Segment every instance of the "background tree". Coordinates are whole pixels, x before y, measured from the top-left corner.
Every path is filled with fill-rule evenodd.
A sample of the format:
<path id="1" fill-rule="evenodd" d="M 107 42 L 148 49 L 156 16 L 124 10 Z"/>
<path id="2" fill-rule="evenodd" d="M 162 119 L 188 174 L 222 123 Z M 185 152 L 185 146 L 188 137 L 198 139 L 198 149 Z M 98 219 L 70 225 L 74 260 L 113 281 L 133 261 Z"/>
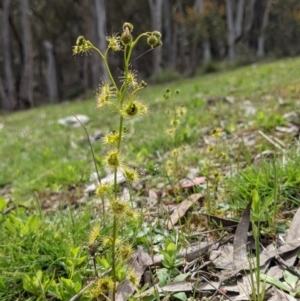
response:
<path id="1" fill-rule="evenodd" d="M 30 13 L 28 5 L 28 0 L 21 0 L 21 13 L 22 35 L 22 51 L 23 49 L 22 56 L 22 71 L 19 97 L 22 103 L 26 107 L 33 107 L 34 102 L 33 101 L 33 55 L 32 42 L 30 21 L 29 19 Z"/>
<path id="2" fill-rule="evenodd" d="M 10 40 L 9 27 L 9 19 L 11 0 L 4 0 L 3 6 L 2 21 L 2 29 L 3 51 L 3 57 L 4 71 L 5 81 L 4 88 L 7 92 L 2 93 L 2 108 L 6 110 L 12 110 L 16 108 L 17 102 L 14 76 L 12 71 L 11 60 Z"/>
<path id="3" fill-rule="evenodd" d="M 163 4 L 163 0 L 148 0 L 149 5 L 150 9 L 151 29 L 152 30 L 156 30 L 160 32 L 162 32 L 162 16 Z M 152 75 L 155 75 L 161 71 L 162 53 L 162 49 L 163 48 L 159 47 L 155 49 L 154 48 L 152 57 L 153 66 Z"/>
<path id="4" fill-rule="evenodd" d="M 0 49 L 0 108 L 6 110 L 14 110 L 44 103 L 76 98 L 89 90 L 95 90 L 106 74 L 96 53 L 87 54 L 82 61 L 73 59 L 71 49 L 79 35 L 83 35 L 102 49 L 106 48 L 106 35 L 120 31 L 124 21 L 132 22 L 135 26 L 133 34 L 136 35 L 149 29 L 162 31 L 164 47 L 147 52 L 147 43 L 140 43 L 133 51 L 131 67 L 141 70 L 140 75 L 154 80 L 166 68 L 184 75 L 193 76 L 199 66 L 208 60 L 238 59 L 239 62 L 254 62 L 261 56 L 285 56 L 300 54 L 300 0 L 152 0 L 144 1 L 122 0 L 109 1 L 105 0 L 13 0 L 1 0 L 0 5 L 0 14 L 2 45 Z M 122 69 L 122 52 L 108 55 L 113 70 L 119 73 Z"/>
<path id="5" fill-rule="evenodd" d="M 103 0 L 95 0 L 95 18 L 96 22 L 97 42 L 98 47 L 101 52 L 104 53 L 106 48 L 106 31 L 107 33 L 106 24 L 106 14 L 105 1 Z M 100 67 L 100 74 L 103 78 L 107 78 L 107 72 L 103 62 L 101 61 L 95 65 Z M 96 77 L 96 80 L 100 81 L 100 77 Z"/>

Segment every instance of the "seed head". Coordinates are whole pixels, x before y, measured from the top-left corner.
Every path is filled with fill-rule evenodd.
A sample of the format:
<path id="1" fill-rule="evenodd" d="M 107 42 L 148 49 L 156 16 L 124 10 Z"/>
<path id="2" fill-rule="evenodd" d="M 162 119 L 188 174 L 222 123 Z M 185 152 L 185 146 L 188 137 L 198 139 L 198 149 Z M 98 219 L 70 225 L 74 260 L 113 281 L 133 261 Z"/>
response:
<path id="1" fill-rule="evenodd" d="M 103 183 L 99 185 L 96 190 L 96 195 L 100 196 L 101 197 L 108 195 L 110 195 L 112 193 L 113 189 L 112 185 L 108 183 Z"/>
<path id="2" fill-rule="evenodd" d="M 135 70 L 129 70 L 127 74 L 124 73 L 122 77 L 121 76 L 121 81 L 125 82 L 130 88 L 135 89 L 138 84 L 137 79 L 137 75 Z"/>
<path id="3" fill-rule="evenodd" d="M 171 120 L 170 125 L 176 128 L 180 123 L 180 120 L 177 118 L 175 118 Z"/>
<path id="4" fill-rule="evenodd" d="M 109 101 L 114 100 L 112 99 L 116 98 L 116 92 L 114 87 L 107 82 L 103 82 L 99 87 L 96 93 L 97 105 L 98 108 L 100 108 L 109 103 Z"/>
<path id="5" fill-rule="evenodd" d="M 119 36 L 117 34 L 113 34 L 110 36 L 106 37 L 106 39 L 108 42 L 108 47 L 114 51 L 120 51 L 122 48 L 120 42 L 121 41 Z"/>
<path id="6" fill-rule="evenodd" d="M 118 132 L 112 131 L 114 132 L 109 133 L 104 136 L 102 140 L 104 142 L 102 143 L 113 145 L 118 143 L 120 136 Z"/>
<path id="7" fill-rule="evenodd" d="M 213 131 L 212 136 L 215 138 L 219 138 L 220 137 L 222 132 L 222 128 L 217 128 Z"/>
<path id="8" fill-rule="evenodd" d="M 113 213 L 117 216 L 121 217 L 125 215 L 129 208 L 128 204 L 125 202 L 118 199 L 112 199 L 110 202 L 110 206 Z"/>
<path id="9" fill-rule="evenodd" d="M 139 85 L 139 87 L 144 88 L 148 87 L 147 86 L 147 83 L 143 80 L 142 80 Z"/>
<path id="10" fill-rule="evenodd" d="M 79 54 L 82 53 L 87 53 L 92 50 L 92 44 L 82 36 L 79 36 L 77 39 L 76 44 L 77 45 L 73 46 L 73 55 Z"/>
<path id="11" fill-rule="evenodd" d="M 167 130 L 167 134 L 170 136 L 174 136 L 176 129 L 174 128 L 170 128 L 168 129 Z"/>
<path id="12" fill-rule="evenodd" d="M 179 153 L 179 150 L 178 149 L 174 149 L 174 151 L 173 149 L 171 153 L 173 157 L 178 157 Z"/>
<path id="13" fill-rule="evenodd" d="M 106 163 L 110 166 L 114 168 L 116 168 L 120 166 L 120 161 L 119 152 L 116 150 L 112 150 L 114 151 L 109 152 L 106 158 Z"/>
<path id="14" fill-rule="evenodd" d="M 129 274 L 128 272 L 129 276 L 129 281 L 135 286 L 139 285 L 138 284 L 138 278 L 135 272 L 133 271 L 135 270 L 129 269 Z"/>
<path id="15" fill-rule="evenodd" d="M 132 246 L 129 244 L 125 244 L 127 243 L 123 244 L 118 248 L 118 255 L 122 262 L 126 262 L 131 258 L 132 252 Z"/>
<path id="16" fill-rule="evenodd" d="M 98 225 L 96 226 L 94 226 L 91 230 L 89 235 L 89 239 L 88 241 L 89 245 L 95 244 L 94 243 L 98 237 L 100 233 L 100 229 Z"/>
<path id="17" fill-rule="evenodd" d="M 186 114 L 186 108 L 185 108 L 182 106 L 178 107 L 176 110 L 176 114 L 181 117 L 182 116 Z"/>
<path id="18" fill-rule="evenodd" d="M 147 113 L 148 109 L 146 105 L 139 101 L 134 99 L 129 102 L 129 103 L 125 105 L 121 112 L 121 113 L 123 117 L 129 119 L 138 116 L 144 115 Z"/>
<path id="19" fill-rule="evenodd" d="M 133 169 L 127 167 L 123 169 L 124 176 L 128 181 L 132 183 L 132 182 L 136 182 L 138 179 L 138 173 Z"/>
<path id="20" fill-rule="evenodd" d="M 107 276 L 107 277 L 100 278 L 97 282 L 97 287 L 99 291 L 103 294 L 106 294 L 113 290 L 114 284 L 112 278 Z"/>
<path id="21" fill-rule="evenodd" d="M 106 236 L 107 237 L 103 237 L 102 242 L 103 247 L 107 247 L 107 248 L 111 247 L 113 243 L 113 239 L 112 237 Z M 117 238 L 115 242 L 115 245 L 118 245 L 122 243 L 121 239 Z"/>

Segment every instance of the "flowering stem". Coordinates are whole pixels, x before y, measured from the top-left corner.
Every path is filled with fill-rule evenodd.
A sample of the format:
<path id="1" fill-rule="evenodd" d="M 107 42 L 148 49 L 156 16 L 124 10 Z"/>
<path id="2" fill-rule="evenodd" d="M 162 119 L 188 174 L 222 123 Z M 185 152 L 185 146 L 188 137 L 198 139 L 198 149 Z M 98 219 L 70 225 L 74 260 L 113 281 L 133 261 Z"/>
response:
<path id="1" fill-rule="evenodd" d="M 104 63 L 110 79 L 113 84 L 113 85 L 116 89 L 119 95 L 119 92 L 117 84 L 116 84 L 114 79 L 112 75 L 106 59 L 106 58 L 99 49 L 93 46 L 93 48 L 97 53 L 98 51 L 98 53 L 102 59 Z"/>
<path id="2" fill-rule="evenodd" d="M 112 301 L 115 301 L 116 289 L 116 253 L 115 255 L 116 248 L 117 230 L 117 218 L 115 214 L 114 213 L 113 220 L 113 231 L 112 248 L 112 270 L 113 286 Z"/>

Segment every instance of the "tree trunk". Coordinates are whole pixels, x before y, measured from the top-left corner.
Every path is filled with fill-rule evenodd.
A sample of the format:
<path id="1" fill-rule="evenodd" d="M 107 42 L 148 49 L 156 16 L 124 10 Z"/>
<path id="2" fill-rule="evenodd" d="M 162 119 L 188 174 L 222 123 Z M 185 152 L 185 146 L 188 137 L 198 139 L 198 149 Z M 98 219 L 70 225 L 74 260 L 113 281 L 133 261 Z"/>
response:
<path id="1" fill-rule="evenodd" d="M 243 30 L 243 20 L 244 14 L 245 0 L 239 0 L 237 4 L 236 11 L 235 29 L 235 35 L 236 39 L 240 37 L 241 37 Z"/>
<path id="2" fill-rule="evenodd" d="M 208 34 L 209 33 L 205 32 L 205 37 L 202 43 L 203 59 L 204 62 L 210 61 L 212 56 L 211 53 L 210 40 L 209 42 Z M 194 9 L 202 14 L 204 13 L 205 8 L 204 4 L 204 0 L 195 0 L 194 5 Z M 197 42 L 196 40 L 195 42 Z"/>
<path id="3" fill-rule="evenodd" d="M 0 79 L 0 97 L 2 101 L 1 100 L 1 104 L 9 103 L 9 101 L 5 92 L 4 86 L 2 80 L 1 76 Z"/>
<path id="4" fill-rule="evenodd" d="M 256 0 L 248 0 L 246 4 L 245 11 L 245 27 L 244 32 L 249 32 L 251 30 L 253 23 L 254 11 L 254 7 Z"/>
<path id="5" fill-rule="evenodd" d="M 33 66 L 32 47 L 32 43 L 31 30 L 28 16 L 29 12 L 28 4 L 28 0 L 21 0 L 21 16 L 23 35 L 22 39 L 23 49 L 23 67 L 21 79 L 20 92 L 20 99 L 22 103 L 25 107 L 33 107 Z"/>
<path id="6" fill-rule="evenodd" d="M 164 38 L 164 47 L 166 50 L 167 56 L 166 58 L 167 68 L 171 70 L 175 69 L 174 60 L 174 50 L 172 46 L 173 35 L 172 32 L 172 25 L 171 10 L 169 0 L 164 0 L 163 4 L 164 22 L 164 29 L 165 33 Z"/>
<path id="7" fill-rule="evenodd" d="M 5 110 L 12 110 L 16 108 L 17 104 L 17 100 L 15 88 L 15 83 L 11 65 L 11 56 L 9 34 L 9 24 L 8 20 L 9 18 L 10 0 L 4 0 L 3 7 L 2 31 L 3 49 L 4 72 L 5 78 L 5 84 L 7 92 L 7 97 L 2 99 L 2 108 Z"/>
<path id="8" fill-rule="evenodd" d="M 234 7 L 232 1 L 234 0 L 225 0 L 226 2 L 226 8 L 227 28 L 227 33 L 228 53 L 228 58 L 231 60 L 235 58 L 235 49 L 234 51 L 235 37 L 234 18 Z"/>
<path id="9" fill-rule="evenodd" d="M 257 55 L 261 57 L 265 55 L 264 43 L 265 41 L 265 35 L 264 33 L 266 28 L 268 24 L 269 18 L 270 9 L 271 9 L 272 0 L 267 0 L 266 7 L 264 12 L 262 24 L 259 36 L 258 37 L 258 44 Z"/>
<path id="10" fill-rule="evenodd" d="M 99 54 L 94 51 L 93 51 L 89 57 L 91 64 L 91 69 L 92 79 L 91 77 L 92 83 L 92 89 L 96 89 L 101 81 L 101 70 L 100 66 L 101 62 L 99 55 Z M 96 41 L 98 40 L 97 27 L 97 19 L 95 7 L 95 1 L 93 6 L 92 4 L 90 8 L 92 22 L 91 20 L 90 35 L 90 40 L 96 45 L 97 45 Z"/>
<path id="11" fill-rule="evenodd" d="M 156 30 L 160 32 L 162 31 L 162 18 L 163 0 L 148 0 L 149 5 L 150 9 L 151 26 L 151 30 Z M 162 47 L 158 47 L 153 50 L 152 63 L 153 61 L 153 71 L 152 76 L 153 76 L 161 71 L 162 55 Z"/>
<path id="12" fill-rule="evenodd" d="M 103 53 L 105 52 L 107 46 L 106 45 L 106 14 L 105 1 L 103 0 L 95 0 L 96 15 L 97 33 L 98 38 L 97 45 L 100 51 Z M 103 79 L 107 79 L 108 78 L 107 73 L 107 71 L 104 64 L 102 60 L 100 60 L 100 71 L 103 78 Z"/>
<path id="13" fill-rule="evenodd" d="M 87 39 L 91 39 L 92 38 L 91 29 L 91 17 L 90 4 L 90 0 L 84 0 L 83 6 L 84 14 L 84 26 L 83 24 L 84 31 L 84 35 Z M 84 56 L 83 67 L 83 83 L 85 90 L 87 90 L 92 87 L 91 80 L 91 76 L 90 76 L 92 56 Z"/>
<path id="14" fill-rule="evenodd" d="M 56 69 L 55 58 L 53 52 L 53 48 L 52 44 L 48 41 L 44 41 L 44 45 L 46 50 L 47 60 L 47 83 L 49 99 L 49 102 L 52 103 L 56 102 L 58 99 L 58 91 L 57 82 Z"/>

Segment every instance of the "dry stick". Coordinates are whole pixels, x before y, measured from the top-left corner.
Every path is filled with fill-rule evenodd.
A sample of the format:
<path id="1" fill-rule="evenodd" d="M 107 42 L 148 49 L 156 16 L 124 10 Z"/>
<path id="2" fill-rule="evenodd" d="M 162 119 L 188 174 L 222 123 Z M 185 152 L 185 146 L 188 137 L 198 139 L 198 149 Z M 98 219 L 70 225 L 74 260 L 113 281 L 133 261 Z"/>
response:
<path id="1" fill-rule="evenodd" d="M 233 300 L 227 295 L 223 292 L 221 291 L 223 290 L 219 290 L 221 289 L 215 286 L 208 280 L 203 276 L 201 278 L 210 285 L 214 288 L 216 289 L 216 290 L 212 297 L 214 297 L 217 293 L 217 292 L 221 293 L 224 297 L 231 301 Z"/>
<path id="2" fill-rule="evenodd" d="M 272 138 L 261 131 L 259 129 L 258 133 L 262 136 L 277 148 L 282 151 L 284 152 L 284 148 L 283 150 L 282 147 L 278 144 L 280 143 L 275 142 Z"/>
<path id="3" fill-rule="evenodd" d="M 101 179 L 99 173 L 99 172 L 95 158 L 94 152 L 92 146 L 88 132 L 86 127 L 85 126 L 76 115 L 74 115 L 75 117 L 84 129 L 86 134 L 92 156 L 96 172 L 99 184 L 101 183 Z M 105 217 L 105 207 L 103 198 L 101 198 L 102 204 L 103 220 Z"/>
<path id="4" fill-rule="evenodd" d="M 300 272 L 295 268 L 297 267 L 291 266 L 287 263 L 286 263 L 278 254 L 274 257 L 277 262 L 287 270 L 291 273 L 295 275 L 300 278 Z"/>

